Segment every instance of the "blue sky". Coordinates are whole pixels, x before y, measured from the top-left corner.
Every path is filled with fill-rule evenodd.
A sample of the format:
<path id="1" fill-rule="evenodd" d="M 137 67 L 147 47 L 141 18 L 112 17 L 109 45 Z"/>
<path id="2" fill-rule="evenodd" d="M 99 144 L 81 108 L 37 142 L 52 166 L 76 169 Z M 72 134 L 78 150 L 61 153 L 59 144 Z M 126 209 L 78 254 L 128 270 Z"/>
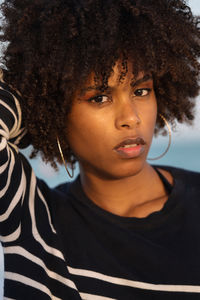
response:
<path id="1" fill-rule="evenodd" d="M 199 0 L 189 0 L 188 3 L 189 5 L 196 14 L 200 14 L 200 4 Z"/>

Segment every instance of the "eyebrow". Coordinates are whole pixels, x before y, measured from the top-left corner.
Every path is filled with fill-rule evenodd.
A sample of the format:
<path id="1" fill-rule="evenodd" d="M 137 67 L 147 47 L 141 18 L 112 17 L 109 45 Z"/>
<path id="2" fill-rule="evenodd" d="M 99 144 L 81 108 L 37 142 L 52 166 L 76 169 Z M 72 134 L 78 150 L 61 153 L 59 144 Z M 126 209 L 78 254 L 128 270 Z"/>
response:
<path id="1" fill-rule="evenodd" d="M 137 80 L 131 83 L 131 86 L 134 87 L 139 85 L 144 82 L 148 81 L 152 79 L 152 76 L 148 74 L 145 75 L 141 78 L 140 78 Z"/>
<path id="2" fill-rule="evenodd" d="M 80 93 L 83 94 L 88 91 L 97 90 L 99 90 L 103 87 L 99 86 L 93 85 L 95 86 L 91 86 L 81 89 Z"/>
<path id="3" fill-rule="evenodd" d="M 148 74 L 145 75 L 141 78 L 140 78 L 137 80 L 131 83 L 131 87 L 134 87 L 140 85 L 140 84 L 149 80 L 152 79 L 152 76 Z M 81 95 L 82 95 L 89 91 L 97 90 L 101 90 L 102 88 L 102 86 L 98 86 L 94 85 L 95 86 L 89 86 L 85 88 L 81 89 L 80 94 Z M 106 89 L 106 90 L 110 90 L 112 88 L 108 86 Z"/>

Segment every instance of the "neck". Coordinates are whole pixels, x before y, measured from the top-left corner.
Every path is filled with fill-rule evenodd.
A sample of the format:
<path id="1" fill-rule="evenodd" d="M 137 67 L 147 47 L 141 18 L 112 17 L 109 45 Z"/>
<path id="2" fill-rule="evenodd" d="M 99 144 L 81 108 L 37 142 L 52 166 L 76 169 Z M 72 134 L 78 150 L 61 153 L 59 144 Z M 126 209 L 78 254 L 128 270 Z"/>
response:
<path id="1" fill-rule="evenodd" d="M 167 199 L 166 191 L 159 177 L 155 171 L 150 165 L 146 163 L 142 170 L 135 175 L 118 179 L 106 179 L 93 173 L 87 172 L 80 166 L 80 171 L 81 183 L 86 194 L 92 201 L 102 208 L 112 213 L 122 216 L 127 216 L 144 217 L 154 211 L 161 209 L 164 203 Z"/>

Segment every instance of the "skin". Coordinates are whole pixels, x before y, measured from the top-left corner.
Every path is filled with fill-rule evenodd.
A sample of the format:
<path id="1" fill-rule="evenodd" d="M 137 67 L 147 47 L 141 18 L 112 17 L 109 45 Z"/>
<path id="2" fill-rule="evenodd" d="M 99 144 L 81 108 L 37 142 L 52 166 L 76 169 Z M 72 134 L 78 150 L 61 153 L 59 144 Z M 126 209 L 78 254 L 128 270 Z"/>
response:
<path id="1" fill-rule="evenodd" d="M 108 82 L 108 89 L 102 93 L 94 88 L 94 82 L 92 75 L 83 90 L 78 92 L 73 103 L 71 111 L 68 118 L 67 129 L 67 138 L 69 145 L 79 162 L 81 183 L 87 196 L 100 207 L 110 212 L 121 216 L 142 218 L 162 208 L 167 199 L 167 195 L 164 187 L 159 177 L 153 168 L 145 161 L 150 147 L 154 131 L 157 115 L 157 103 L 151 78 L 146 78 L 143 73 L 139 74 L 134 87 L 131 86 L 132 73 L 130 68 L 123 82 L 119 84 L 120 64 L 116 63 Z M 142 149 L 136 157 L 130 158 L 125 158 L 120 155 L 114 150 L 115 146 L 131 136 L 132 138 L 141 137 L 145 142 Z M 161 170 L 164 176 L 172 183 L 172 178 L 170 174 L 165 171 Z"/>

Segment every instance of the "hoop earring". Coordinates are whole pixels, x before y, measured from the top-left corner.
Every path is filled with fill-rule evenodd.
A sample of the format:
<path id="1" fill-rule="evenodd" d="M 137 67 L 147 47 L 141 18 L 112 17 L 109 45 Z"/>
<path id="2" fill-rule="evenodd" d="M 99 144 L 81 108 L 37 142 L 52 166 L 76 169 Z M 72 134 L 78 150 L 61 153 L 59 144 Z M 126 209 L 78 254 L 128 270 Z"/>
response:
<path id="1" fill-rule="evenodd" d="M 58 136 L 57 138 L 57 143 L 58 147 L 61 157 L 63 163 L 68 174 L 70 178 L 73 178 L 74 174 L 74 169 L 72 164 L 71 163 L 72 167 L 72 174 L 70 174 L 69 170 L 68 170 L 66 161 L 65 161 L 64 157 L 60 143 Z"/>
<path id="2" fill-rule="evenodd" d="M 157 160 L 161 158 L 167 153 L 169 149 L 171 144 L 172 134 L 171 129 L 168 122 L 167 121 L 165 117 L 161 114 L 159 114 L 159 115 L 164 122 L 168 129 L 169 137 L 168 144 L 166 149 L 160 156 L 153 158 L 147 158 L 147 160 L 153 160 L 151 161 L 156 160 Z"/>

